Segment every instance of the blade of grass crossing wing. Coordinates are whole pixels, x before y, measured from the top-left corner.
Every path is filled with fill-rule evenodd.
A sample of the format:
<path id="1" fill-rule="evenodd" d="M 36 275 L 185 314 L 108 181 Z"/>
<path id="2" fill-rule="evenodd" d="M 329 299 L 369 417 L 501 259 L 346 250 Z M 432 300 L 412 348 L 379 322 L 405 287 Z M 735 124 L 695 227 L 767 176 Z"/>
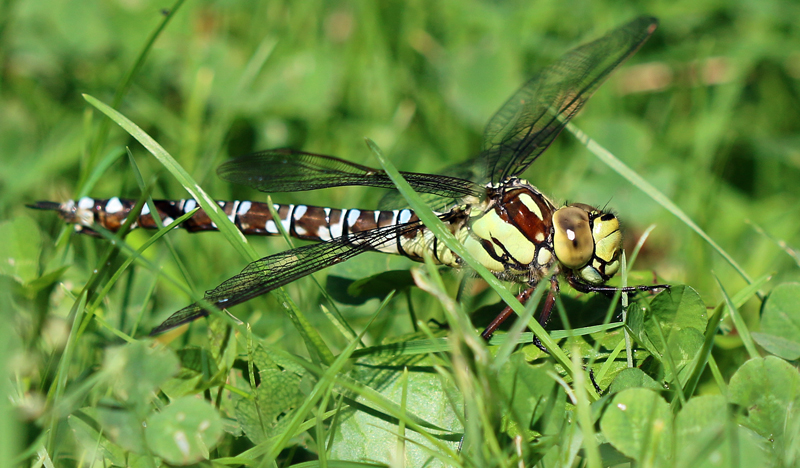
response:
<path id="1" fill-rule="evenodd" d="M 330 365 L 335 359 L 333 354 L 327 346 L 321 336 L 315 328 L 311 326 L 310 322 L 296 304 L 286 292 L 284 288 L 281 287 L 274 291 L 277 293 L 279 302 L 284 305 L 293 323 L 300 333 L 309 349 L 313 351 L 325 365 Z M 283 223 L 275 223 L 280 232 L 291 248 L 294 247 L 288 234 L 285 229 Z M 267 204 L 268 209 L 272 218 L 276 220 L 280 218 L 272 202 L 271 197 L 268 197 Z M 313 279 L 318 288 L 324 292 L 324 289 L 315 277 Z"/>
<path id="2" fill-rule="evenodd" d="M 181 290 L 189 297 L 205 309 L 214 314 L 225 317 L 232 324 L 239 324 L 228 314 L 220 310 L 212 304 L 204 299 L 202 293 L 196 293 L 188 289 L 185 284 L 170 275 L 144 257 L 128 244 L 120 241 L 118 236 L 97 226 L 96 231 L 111 241 L 115 241 L 120 250 L 131 256 L 134 260 L 157 276 L 165 279 Z M 192 213 L 190 213 L 180 217 L 164 229 L 159 231 L 138 249 L 143 251 L 159 239 L 168 232 L 178 226 L 179 222 L 188 218 Z"/>
<path id="3" fill-rule="evenodd" d="M 331 307 L 332 315 L 338 323 L 336 325 L 339 330 L 344 329 L 343 336 L 349 341 L 356 338 L 357 334 L 349 325 L 342 315 L 336 304 L 314 274 L 308 275 L 315 284 Z M 283 223 L 276 223 L 277 228 L 291 250 L 295 248 L 294 242 L 284 227 Z M 268 194 L 267 199 L 267 205 L 270 213 L 273 219 L 279 219 L 271 198 Z M 365 346 L 362 342 L 361 347 Z"/>

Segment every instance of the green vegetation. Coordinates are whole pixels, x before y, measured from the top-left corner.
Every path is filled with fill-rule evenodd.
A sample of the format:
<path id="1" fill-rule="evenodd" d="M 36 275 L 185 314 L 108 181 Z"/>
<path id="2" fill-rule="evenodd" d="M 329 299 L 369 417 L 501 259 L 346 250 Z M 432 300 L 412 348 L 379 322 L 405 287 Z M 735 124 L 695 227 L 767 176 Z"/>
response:
<path id="1" fill-rule="evenodd" d="M 1 360 L 7 366 L 0 409 L 0 458 L 6 466 L 135 466 L 186 465 L 209 459 L 220 465 L 298 466 L 797 466 L 800 462 L 800 284 L 800 52 L 800 4 L 775 0 L 651 5 L 614 2 L 193 2 L 168 6 L 146 2 L 7 2 L 0 4 L 0 251 Z M 249 260 L 289 248 L 283 238 L 240 240 L 236 233 L 132 232 L 122 241 L 76 235 L 52 213 L 27 210 L 24 205 L 38 200 L 122 197 L 186 198 L 193 180 L 214 199 L 264 199 L 264 195 L 219 181 L 213 169 L 226 159 L 263 148 L 288 147 L 337 156 L 370 166 L 388 164 L 401 170 L 433 173 L 478 153 L 484 123 L 515 89 L 571 47 L 600 35 L 642 13 L 658 16 L 662 24 L 647 44 L 599 90 L 573 124 L 633 170 L 633 176 L 590 142 L 588 148 L 566 131 L 525 176 L 552 198 L 612 207 L 624 223 L 632 268 L 613 283 L 649 284 L 657 279 L 675 285 L 669 293 L 631 298 L 625 328 L 614 320 L 621 309 L 602 297 L 579 295 L 565 286 L 550 335 L 561 347 L 549 357 L 533 346 L 525 327 L 540 290 L 518 320 L 486 346 L 474 332 L 502 308 L 497 291 L 458 273 L 379 254 L 364 255 L 230 310 L 245 326 L 220 313 L 156 341 L 145 336 L 165 318 L 243 268 Z M 352 188 L 275 195 L 275 201 L 373 209 L 383 190 Z M 123 118 L 139 127 L 122 130 Z M 719 247 L 699 236 L 691 222 Z"/>

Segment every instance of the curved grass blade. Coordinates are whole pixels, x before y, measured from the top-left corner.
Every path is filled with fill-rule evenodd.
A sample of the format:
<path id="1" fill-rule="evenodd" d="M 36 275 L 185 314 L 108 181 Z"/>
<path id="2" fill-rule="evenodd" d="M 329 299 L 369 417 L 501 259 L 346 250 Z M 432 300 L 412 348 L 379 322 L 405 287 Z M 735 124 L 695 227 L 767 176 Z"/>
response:
<path id="1" fill-rule="evenodd" d="M 754 282 L 740 265 L 707 234 L 696 224 L 692 221 L 690 217 L 666 196 L 598 143 L 572 124 L 568 124 L 567 128 L 583 145 L 603 162 L 646 194 L 655 201 L 682 221 L 699 235 L 733 267 L 745 280 L 749 285 Z"/>
<path id="2" fill-rule="evenodd" d="M 209 216 L 217 225 L 219 230 L 240 253 L 249 260 L 256 260 L 258 256 L 249 244 L 244 236 L 221 210 L 213 198 L 209 197 L 189 174 L 175 160 L 171 155 L 150 136 L 134 123 L 112 108 L 88 94 L 83 94 L 84 98 L 91 104 L 119 125 L 149 151 L 178 181 L 200 205 Z"/>

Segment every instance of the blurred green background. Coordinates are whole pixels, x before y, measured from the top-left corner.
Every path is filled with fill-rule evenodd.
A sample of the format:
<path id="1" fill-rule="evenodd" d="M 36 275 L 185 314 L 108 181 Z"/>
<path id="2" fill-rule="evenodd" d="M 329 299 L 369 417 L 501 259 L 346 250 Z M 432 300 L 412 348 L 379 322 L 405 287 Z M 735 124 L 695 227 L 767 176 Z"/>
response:
<path id="1" fill-rule="evenodd" d="M 226 159 L 260 149 L 284 147 L 335 155 L 366 165 L 376 165 L 362 138 L 372 138 L 402 171 L 434 172 L 478 153 L 484 123 L 521 84 L 572 47 L 595 38 L 641 14 L 656 15 L 662 23 L 647 44 L 599 90 L 573 122 L 671 198 L 753 277 L 775 272 L 780 282 L 797 278 L 800 219 L 800 2 L 784 0 L 635 2 L 543 1 L 228 1 L 183 3 L 159 36 L 118 109 L 164 146 L 215 198 L 265 198 L 261 194 L 217 180 L 213 169 Z M 39 343 L 43 313 L 64 317 L 72 304 L 59 286 L 43 299 L 29 283 L 41 274 L 71 264 L 61 277 L 65 290 L 79 289 L 87 281 L 104 241 L 74 236 L 67 251 L 53 244 L 64 228 L 55 214 L 29 211 L 24 204 L 40 200 L 62 201 L 83 195 L 139 197 L 139 191 L 124 149 L 128 145 L 147 181 L 159 175 L 153 197 L 180 198 L 187 195 L 147 152 L 113 123 L 106 138 L 99 132 L 105 119 L 80 96 L 84 92 L 110 104 L 148 39 L 173 4 L 146 0 L 88 1 L 4 1 L 0 6 L 0 216 L 4 221 L 3 247 L 17 263 L 3 261 L 4 284 L 19 294 L 3 303 L 6 319 L 25 332 L 8 341 L 11 347 L 58 349 L 58 340 Z M 667 282 L 695 287 L 709 306 L 721 301 L 715 274 L 731 294 L 746 284 L 728 264 L 684 224 L 598 161 L 570 135 L 565 133 L 525 175 L 553 199 L 613 207 L 622 220 L 631 243 L 651 224 L 657 224 L 635 268 L 654 271 Z M 170 235 L 198 290 L 208 289 L 241 270 L 246 261 L 215 234 L 191 235 L 176 231 Z M 119 324 L 121 304 L 147 309 L 145 331 L 187 302 L 186 297 L 144 272 L 129 281 L 140 285 L 109 296 L 105 318 Z M 278 194 L 276 201 L 374 209 L 379 190 L 349 188 L 301 194 Z M 307 282 L 288 290 L 303 305 L 318 303 Z M 287 248 L 280 240 L 255 240 L 258 252 L 273 253 Z M 114 161 L 90 187 L 85 178 L 111 157 Z M 161 244 L 148 254 L 152 260 L 166 255 Z M 139 232 L 128 239 L 135 246 L 147 237 Z M 155 284 L 153 299 L 143 305 L 143 296 Z M 752 318 L 759 307 L 753 300 L 748 311 Z"/>

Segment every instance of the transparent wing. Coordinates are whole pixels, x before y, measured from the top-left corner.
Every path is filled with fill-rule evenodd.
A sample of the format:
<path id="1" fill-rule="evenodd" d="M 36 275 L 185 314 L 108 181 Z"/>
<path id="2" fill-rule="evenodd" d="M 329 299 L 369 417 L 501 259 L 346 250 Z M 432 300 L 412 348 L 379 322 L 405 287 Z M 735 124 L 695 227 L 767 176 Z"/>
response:
<path id="1" fill-rule="evenodd" d="M 354 233 L 326 242 L 308 245 L 260 259 L 249 264 L 240 273 L 225 281 L 213 290 L 206 291 L 204 299 L 222 309 L 236 305 L 285 285 L 307 275 L 347 260 L 357 255 L 397 241 L 398 237 L 418 229 L 422 226 L 420 221 Z M 156 335 L 183 324 L 208 315 L 208 311 L 195 303 L 176 312 L 152 331 L 150 335 Z"/>
<path id="2" fill-rule="evenodd" d="M 309 153 L 287 149 L 277 149 L 255 153 L 228 161 L 218 168 L 217 173 L 224 180 L 252 187 L 262 192 L 288 192 L 312 190 L 342 186 L 367 186 L 393 189 L 394 185 L 384 171 L 349 162 L 335 157 Z M 408 172 L 402 172 L 403 176 L 416 191 L 442 197 L 459 199 L 469 195 L 479 196 L 484 191 L 478 184 L 461 178 Z"/>
<path id="3" fill-rule="evenodd" d="M 594 41 L 575 48 L 528 82 L 513 95 L 490 120 L 484 132 L 484 151 L 475 159 L 476 171 L 490 176 L 491 182 L 499 182 L 507 178 L 521 174 L 551 143 L 566 125 L 610 74 L 615 69 L 636 51 L 656 29 L 658 21 L 651 17 L 640 17 Z"/>

